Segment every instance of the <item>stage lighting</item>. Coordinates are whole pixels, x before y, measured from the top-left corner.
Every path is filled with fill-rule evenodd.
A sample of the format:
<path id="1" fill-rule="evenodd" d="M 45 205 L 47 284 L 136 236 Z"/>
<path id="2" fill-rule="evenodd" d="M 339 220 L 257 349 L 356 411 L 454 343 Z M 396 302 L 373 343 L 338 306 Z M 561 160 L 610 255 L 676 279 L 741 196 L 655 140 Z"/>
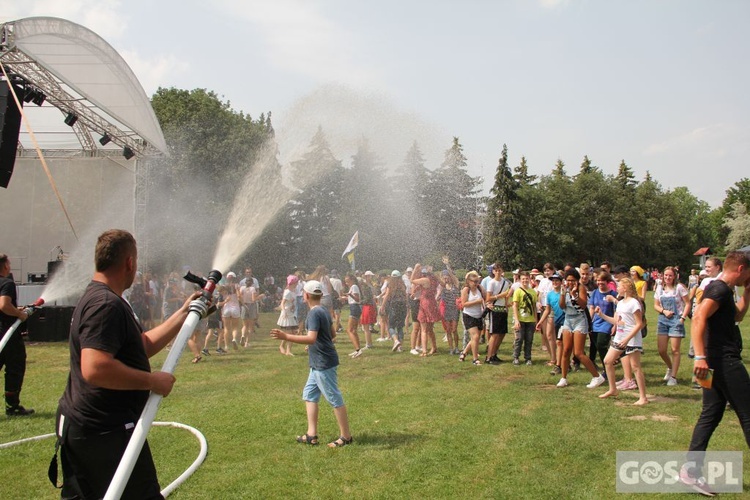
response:
<path id="1" fill-rule="evenodd" d="M 65 124 L 66 124 L 72 127 L 74 126 L 78 119 L 77 115 L 70 113 L 69 112 L 64 120 Z"/>
<path id="2" fill-rule="evenodd" d="M 100 144 L 103 146 L 107 145 L 110 141 L 111 143 L 111 137 L 107 134 L 105 133 L 99 140 Z"/>
<path id="3" fill-rule="evenodd" d="M 42 105 L 46 99 L 46 95 L 40 91 L 36 90 L 34 97 L 32 98 L 32 102 L 38 106 L 42 106 Z"/>
<path id="4" fill-rule="evenodd" d="M 123 150 L 123 156 L 128 160 L 132 158 L 135 154 L 132 150 L 132 149 L 126 146 L 125 146 Z"/>
<path id="5" fill-rule="evenodd" d="M 28 103 L 32 101 L 32 100 L 36 95 L 36 91 L 30 88 L 27 88 L 24 95 L 23 100 L 26 103 Z"/>

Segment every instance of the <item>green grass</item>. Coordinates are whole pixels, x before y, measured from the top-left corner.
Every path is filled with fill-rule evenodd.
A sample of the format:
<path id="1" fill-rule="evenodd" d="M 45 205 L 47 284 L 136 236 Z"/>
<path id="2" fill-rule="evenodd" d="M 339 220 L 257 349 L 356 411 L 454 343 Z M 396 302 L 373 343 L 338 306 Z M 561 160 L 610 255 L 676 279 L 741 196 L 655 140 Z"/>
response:
<path id="1" fill-rule="evenodd" d="M 209 456 L 196 473 L 171 496 L 177 499 L 212 498 L 399 498 L 421 496 L 427 498 L 605 498 L 615 494 L 615 452 L 626 450 L 685 450 L 700 410 L 700 393 L 689 388 L 688 372 L 692 365 L 684 355 L 679 387 L 663 386 L 664 365 L 656 352 L 655 316 L 649 307 L 651 330 L 643 363 L 652 404 L 642 408 L 632 406 L 634 392 L 622 393 L 618 400 L 598 400 L 600 389 L 586 390 L 590 376 L 584 371 L 569 375 L 570 387 L 556 390 L 557 377 L 549 376 L 538 336 L 535 340 L 535 366 L 474 366 L 447 355 L 441 328 L 436 328 L 441 355 L 426 358 L 390 353 L 390 344 L 379 344 L 354 361 L 345 356 L 352 349 L 345 335 L 339 335 L 339 381 L 348 407 L 355 444 L 342 449 L 298 445 L 293 438 L 307 428 L 301 391 L 308 369 L 302 346 L 294 346 L 294 358 L 281 356 L 266 332 L 275 321 L 275 314 L 262 315 L 263 333 L 258 333 L 252 348 L 223 356 L 213 355 L 194 366 L 186 353 L 176 369 L 177 383 L 171 395 L 163 401 L 156 420 L 182 422 L 203 431 L 209 444 Z M 68 368 L 67 343 L 28 345 L 29 362 L 22 402 L 38 411 L 32 418 L 0 419 L 0 443 L 53 432 L 55 406 L 65 386 Z M 47 480 L 45 472 L 54 448 L 52 439 L 0 450 L 0 498 L 59 498 Z M 198 442 L 187 431 L 171 428 L 153 428 L 149 436 L 162 486 L 166 486 L 190 465 L 199 452 Z M 736 416 L 729 412 L 711 441 L 711 450 L 747 450 Z M 319 433 L 324 443 L 337 437 L 337 426 L 329 405 L 321 403 Z M 512 339 L 507 337 L 501 348 L 500 357 L 508 360 Z M 744 464 L 745 490 L 750 486 L 750 465 Z M 165 358 L 163 353 L 153 359 L 156 368 Z M 750 331 L 747 318 L 741 328 Z"/>

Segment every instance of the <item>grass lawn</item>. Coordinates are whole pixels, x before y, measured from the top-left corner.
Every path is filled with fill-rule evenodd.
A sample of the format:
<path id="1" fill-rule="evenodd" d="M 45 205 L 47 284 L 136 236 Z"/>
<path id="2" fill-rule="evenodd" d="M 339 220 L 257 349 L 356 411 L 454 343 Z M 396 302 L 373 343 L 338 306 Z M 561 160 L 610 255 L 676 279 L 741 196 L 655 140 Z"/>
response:
<path id="1" fill-rule="evenodd" d="M 651 405 L 634 407 L 637 391 L 623 392 L 617 400 L 598 400 L 603 389 L 585 389 L 591 375 L 584 371 L 569 375 L 570 387 L 556 389 L 557 377 L 550 376 L 538 336 L 535 340 L 534 366 L 475 366 L 448 355 L 442 329 L 436 325 L 440 354 L 426 359 L 390 351 L 391 343 L 379 343 L 355 361 L 345 355 L 352 350 L 345 333 L 337 337 L 340 356 L 339 381 L 348 407 L 355 444 L 342 449 L 302 446 L 293 439 L 307 430 L 301 391 L 309 370 L 302 346 L 294 345 L 295 357 L 283 357 L 267 334 L 277 315 L 263 314 L 260 329 L 251 348 L 220 356 L 213 354 L 197 365 L 189 363 L 190 355 L 185 353 L 176 371 L 178 381 L 171 395 L 163 401 L 156 420 L 181 422 L 203 431 L 209 444 L 209 455 L 198 471 L 171 495 L 175 499 L 212 498 L 462 498 L 606 498 L 615 494 L 616 450 L 686 450 L 700 410 L 700 392 L 690 388 L 687 339 L 683 344 L 683 362 L 677 387 L 666 387 L 662 380 L 665 368 L 656 351 L 656 316 L 649 306 L 650 331 L 643 360 Z M 53 432 L 55 407 L 65 385 L 68 369 L 68 347 L 64 342 L 28 345 L 28 367 L 22 402 L 38 411 L 32 418 L 0 419 L 0 443 Z M 0 499 L 60 497 L 45 477 L 54 442 L 50 439 L 0 450 Z M 154 427 L 149 436 L 163 488 L 181 474 L 199 453 L 198 441 L 183 429 Z M 711 441 L 711 450 L 747 450 L 735 413 L 729 412 Z M 324 444 L 338 435 L 331 407 L 321 402 L 319 433 Z M 509 361 L 512 339 L 509 335 L 501 347 L 500 358 Z M 750 491 L 750 464 L 744 463 L 744 490 Z M 748 346 L 750 319 L 741 325 Z M 151 361 L 156 369 L 165 359 L 163 352 Z"/>

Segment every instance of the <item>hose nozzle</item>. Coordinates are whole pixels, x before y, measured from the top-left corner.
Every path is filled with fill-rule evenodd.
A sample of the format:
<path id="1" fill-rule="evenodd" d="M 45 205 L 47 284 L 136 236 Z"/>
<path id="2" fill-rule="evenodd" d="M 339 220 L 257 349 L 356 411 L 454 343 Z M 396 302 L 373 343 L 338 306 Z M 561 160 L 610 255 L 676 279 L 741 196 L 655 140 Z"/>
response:
<path id="1" fill-rule="evenodd" d="M 196 284 L 204 290 L 203 296 L 209 301 L 217 284 L 221 279 L 223 277 L 221 272 L 217 270 L 212 270 L 209 274 L 207 278 L 205 278 L 195 275 L 188 271 L 184 277 L 186 281 Z"/>

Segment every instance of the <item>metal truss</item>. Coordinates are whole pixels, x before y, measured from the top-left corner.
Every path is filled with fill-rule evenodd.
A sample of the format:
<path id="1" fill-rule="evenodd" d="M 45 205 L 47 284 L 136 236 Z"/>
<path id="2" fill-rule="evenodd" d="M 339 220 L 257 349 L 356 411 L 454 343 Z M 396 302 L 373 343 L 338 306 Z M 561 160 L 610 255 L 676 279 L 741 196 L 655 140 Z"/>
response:
<path id="1" fill-rule="evenodd" d="M 9 76 L 17 80 L 22 80 L 26 91 L 39 91 L 45 95 L 47 102 L 61 111 L 63 115 L 72 114 L 78 118 L 72 128 L 84 150 L 94 157 L 97 153 L 96 142 L 92 134 L 109 137 L 110 141 L 123 149 L 128 148 L 137 157 L 161 155 L 161 153 L 136 132 L 124 126 L 86 98 L 79 95 L 40 65 L 32 58 L 16 47 L 13 41 L 13 21 L 0 26 L 0 60 Z M 19 96 L 20 100 L 25 96 Z"/>

